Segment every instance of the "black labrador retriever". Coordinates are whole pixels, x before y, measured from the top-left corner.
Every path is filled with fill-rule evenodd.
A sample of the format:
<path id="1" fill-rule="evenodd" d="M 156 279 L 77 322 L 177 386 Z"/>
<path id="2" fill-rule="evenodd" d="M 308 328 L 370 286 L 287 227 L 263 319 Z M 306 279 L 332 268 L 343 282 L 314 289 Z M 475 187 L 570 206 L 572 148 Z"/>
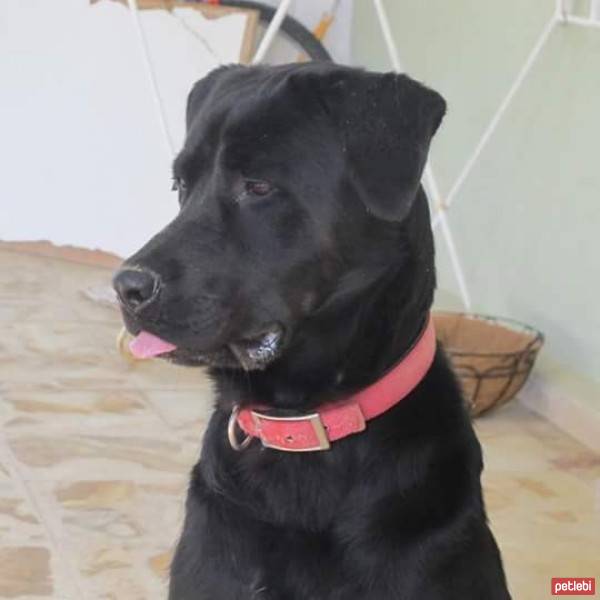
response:
<path id="1" fill-rule="evenodd" d="M 435 285 L 434 252 L 428 204 L 420 182 L 431 139 L 446 112 L 443 97 L 404 75 L 374 73 L 334 65 L 312 64 L 269 67 L 224 66 L 194 85 L 187 106 L 187 140 L 173 167 L 181 208 L 176 218 L 125 263 L 114 279 L 127 329 L 137 336 L 131 348 L 140 356 L 159 355 L 187 365 L 207 365 L 216 388 L 216 406 L 205 434 L 201 458 L 192 473 L 184 529 L 171 567 L 170 600 L 505 600 L 509 598 L 499 552 L 487 524 L 480 483 L 482 456 L 456 382 L 441 348 L 436 349 L 429 318 Z"/>

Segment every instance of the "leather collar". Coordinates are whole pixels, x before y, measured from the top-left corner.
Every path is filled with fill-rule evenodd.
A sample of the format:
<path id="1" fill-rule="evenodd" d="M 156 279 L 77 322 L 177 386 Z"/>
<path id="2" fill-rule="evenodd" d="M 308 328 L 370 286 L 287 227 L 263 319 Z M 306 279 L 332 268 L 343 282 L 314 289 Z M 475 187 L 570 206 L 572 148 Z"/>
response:
<path id="1" fill-rule="evenodd" d="M 324 404 L 311 412 L 288 416 L 273 410 L 256 407 L 234 407 L 229 423 L 229 439 L 233 449 L 242 450 L 255 438 L 261 439 L 263 446 L 281 451 L 298 452 L 325 450 L 330 448 L 331 443 L 366 429 L 366 423 L 389 410 L 409 395 L 425 376 L 432 364 L 436 349 L 436 339 L 433 321 L 430 314 L 426 323 L 414 345 L 397 364 L 377 381 L 366 388 L 345 398 Z M 247 436 L 241 443 L 237 438 L 236 427 L 240 428 Z"/>

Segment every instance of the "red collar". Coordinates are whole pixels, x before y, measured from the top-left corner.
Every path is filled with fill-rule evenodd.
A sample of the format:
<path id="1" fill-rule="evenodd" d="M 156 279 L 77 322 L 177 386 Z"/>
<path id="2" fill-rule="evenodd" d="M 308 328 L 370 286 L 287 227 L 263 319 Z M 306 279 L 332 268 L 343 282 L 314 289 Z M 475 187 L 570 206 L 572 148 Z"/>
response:
<path id="1" fill-rule="evenodd" d="M 291 452 L 324 450 L 329 449 L 331 442 L 365 430 L 367 421 L 380 415 L 392 408 L 408 395 L 422 380 L 433 362 L 436 347 L 435 328 L 430 315 L 428 321 L 414 345 L 399 363 L 372 385 L 344 399 L 324 404 L 310 414 L 302 414 L 291 416 L 275 416 L 267 411 L 254 407 L 234 408 L 229 423 L 229 439 L 233 447 L 238 450 L 244 448 L 255 438 L 259 438 L 265 447 Z M 247 436 L 243 443 L 237 440 L 235 429 L 237 424 Z"/>

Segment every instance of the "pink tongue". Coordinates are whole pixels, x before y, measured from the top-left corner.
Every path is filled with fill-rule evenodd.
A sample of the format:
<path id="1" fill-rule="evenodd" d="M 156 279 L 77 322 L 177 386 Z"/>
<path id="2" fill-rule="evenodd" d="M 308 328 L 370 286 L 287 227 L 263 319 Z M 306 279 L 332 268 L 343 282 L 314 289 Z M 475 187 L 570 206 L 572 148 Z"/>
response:
<path id="1" fill-rule="evenodd" d="M 134 357 L 142 359 L 149 358 L 169 352 L 177 348 L 176 346 L 157 337 L 145 331 L 141 331 L 129 344 L 129 348 Z"/>

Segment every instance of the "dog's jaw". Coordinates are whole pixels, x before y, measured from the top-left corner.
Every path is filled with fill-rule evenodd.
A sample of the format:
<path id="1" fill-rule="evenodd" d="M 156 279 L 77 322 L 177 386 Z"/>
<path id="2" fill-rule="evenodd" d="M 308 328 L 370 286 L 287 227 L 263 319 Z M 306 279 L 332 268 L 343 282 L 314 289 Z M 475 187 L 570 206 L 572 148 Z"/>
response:
<path id="1" fill-rule="evenodd" d="M 238 361 L 242 368 L 247 371 L 258 370 L 262 370 L 278 357 L 281 351 L 283 344 L 283 329 L 277 324 L 272 324 L 262 333 L 249 339 L 243 340 L 229 344 L 229 348 Z"/>

